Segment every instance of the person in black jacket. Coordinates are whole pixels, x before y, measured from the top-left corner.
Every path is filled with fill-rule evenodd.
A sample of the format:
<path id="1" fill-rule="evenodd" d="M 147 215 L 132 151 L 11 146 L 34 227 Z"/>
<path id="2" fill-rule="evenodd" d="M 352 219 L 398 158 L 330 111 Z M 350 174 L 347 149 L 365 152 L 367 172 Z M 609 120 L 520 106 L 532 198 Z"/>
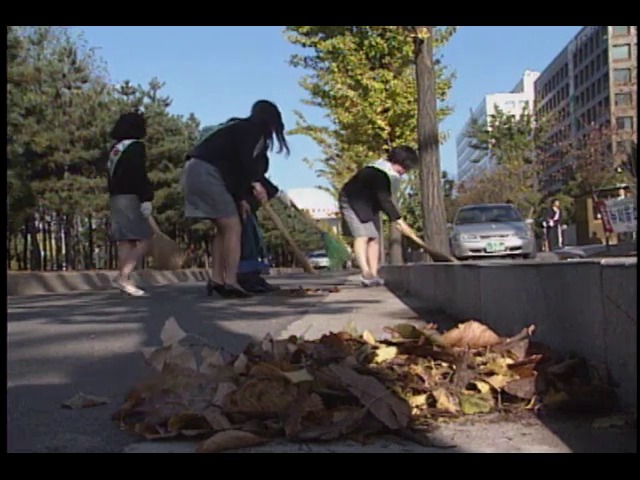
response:
<path id="1" fill-rule="evenodd" d="M 562 248 L 562 228 L 561 224 L 562 220 L 562 212 L 560 202 L 558 199 L 552 199 L 549 208 L 546 210 L 543 222 L 544 230 L 549 251 L 553 251 Z"/>
<path id="2" fill-rule="evenodd" d="M 143 115 L 138 112 L 129 112 L 120 116 L 113 127 L 110 136 L 115 142 L 109 153 L 107 162 L 109 199 L 111 221 L 110 236 L 118 244 L 119 274 L 114 283 L 117 288 L 130 295 L 136 296 L 145 295 L 144 291 L 135 286 L 129 278 L 137 263 L 145 254 L 149 247 L 153 232 L 148 219 L 151 215 L 154 192 L 146 170 L 146 150 L 143 139 L 146 135 L 146 123 Z"/>
<path id="3" fill-rule="evenodd" d="M 407 145 L 391 149 L 387 158 L 378 161 L 362 169 L 352 176 L 342 188 L 339 195 L 339 204 L 344 226 L 354 239 L 354 253 L 361 272 L 361 282 L 363 286 L 383 285 L 383 281 L 378 277 L 380 222 L 379 212 L 383 211 L 401 232 L 407 229 L 406 223 L 402 220 L 394 199 L 397 195 L 402 175 L 417 166 L 418 160 L 416 151 Z"/>
<path id="4" fill-rule="evenodd" d="M 225 297 L 247 297 L 251 295 L 239 285 L 237 277 L 240 257 L 242 222 L 252 210 L 247 199 L 255 198 L 260 204 L 269 198 L 263 183 L 264 169 L 259 159 L 278 143 L 278 152 L 289 151 L 284 135 L 284 125 L 280 111 L 272 102 L 262 100 L 255 103 L 249 117 L 241 119 L 232 119 L 204 133 L 199 142 L 188 154 L 183 174 L 183 185 L 185 201 L 185 214 L 186 218 L 210 219 L 215 223 L 217 231 L 213 241 L 211 282 L 213 290 Z"/>
<path id="5" fill-rule="evenodd" d="M 245 290 L 251 293 L 266 293 L 280 288 L 267 282 L 262 276 L 262 272 L 270 266 L 263 261 L 266 253 L 256 214 L 261 205 L 255 197 L 251 196 L 246 199 L 252 209 L 243 221 L 241 239 L 241 253 L 238 274 L 238 282 Z M 291 202 L 286 193 L 278 188 L 266 175 L 269 168 L 269 157 L 264 154 L 257 158 L 263 172 L 263 176 L 260 182 L 265 189 L 268 199 L 279 198 L 285 205 L 289 206 Z M 213 289 L 211 284 L 209 290 Z"/>

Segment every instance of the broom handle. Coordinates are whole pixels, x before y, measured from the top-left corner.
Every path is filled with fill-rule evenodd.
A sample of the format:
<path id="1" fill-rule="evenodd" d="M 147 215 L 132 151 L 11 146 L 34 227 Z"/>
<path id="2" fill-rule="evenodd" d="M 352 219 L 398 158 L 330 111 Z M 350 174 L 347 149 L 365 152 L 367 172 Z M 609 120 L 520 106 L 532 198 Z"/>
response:
<path id="1" fill-rule="evenodd" d="M 405 230 L 401 230 L 404 235 L 412 240 L 429 254 L 433 259 L 440 258 L 447 259 L 447 261 L 453 263 L 457 263 L 456 259 L 448 255 L 441 252 L 430 247 L 407 225 Z"/>
<path id="2" fill-rule="evenodd" d="M 307 225 L 320 232 L 325 233 L 319 226 L 319 225 L 310 218 L 309 218 L 308 214 L 303 211 L 290 199 L 290 207 L 297 211 L 303 219 Z M 281 204 L 286 206 L 284 202 L 280 200 Z"/>
<path id="3" fill-rule="evenodd" d="M 157 234 L 161 234 L 162 232 L 157 224 L 155 220 L 152 216 L 149 216 L 148 219 L 149 224 L 154 232 Z"/>
<path id="4" fill-rule="evenodd" d="M 317 274 L 316 270 L 311 265 L 304 253 L 299 249 L 290 233 L 280 218 L 267 202 L 262 205 L 262 206 L 270 217 L 278 229 L 285 238 L 291 247 L 297 260 L 300 262 L 305 272 L 310 273 Z"/>

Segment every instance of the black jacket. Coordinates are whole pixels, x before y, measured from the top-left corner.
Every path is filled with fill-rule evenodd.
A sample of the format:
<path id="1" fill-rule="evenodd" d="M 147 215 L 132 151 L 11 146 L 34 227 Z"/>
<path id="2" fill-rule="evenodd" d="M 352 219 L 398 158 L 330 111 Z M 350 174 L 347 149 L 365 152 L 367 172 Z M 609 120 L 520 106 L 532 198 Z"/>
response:
<path id="1" fill-rule="evenodd" d="M 120 156 L 117 162 L 112 176 L 108 176 L 108 188 L 110 196 L 130 194 L 137 195 L 141 203 L 144 202 L 151 202 L 154 197 L 153 187 L 148 177 L 146 169 L 146 161 L 147 161 L 145 144 L 141 141 L 135 141 L 127 146 Z M 118 144 L 116 143 L 112 148 Z"/>
<path id="2" fill-rule="evenodd" d="M 375 167 L 365 167 L 358 172 L 348 180 L 341 190 L 340 196 L 346 199 L 346 200 L 360 220 L 365 223 L 371 221 L 383 210 L 392 222 L 402 218 L 392 198 L 390 179 L 386 173 Z"/>
<path id="3" fill-rule="evenodd" d="M 265 189 L 269 199 L 275 197 L 279 192 L 279 188 L 265 176 L 269 168 L 269 159 L 266 153 L 262 153 L 256 159 L 258 165 L 259 171 L 262 172 L 262 176 L 259 181 Z M 254 213 L 260 208 L 260 204 L 251 190 L 246 193 L 244 198 L 250 205 Z"/>
<path id="4" fill-rule="evenodd" d="M 240 119 L 222 127 L 207 137 L 187 153 L 187 158 L 197 158 L 214 166 L 219 170 L 229 192 L 237 202 L 246 198 L 251 189 L 251 184 L 262 180 L 264 173 L 261 167 L 261 162 L 257 161 L 257 155 L 266 154 L 266 146 L 256 152 L 256 148 L 263 138 L 263 130 L 260 124 L 250 119 Z"/>

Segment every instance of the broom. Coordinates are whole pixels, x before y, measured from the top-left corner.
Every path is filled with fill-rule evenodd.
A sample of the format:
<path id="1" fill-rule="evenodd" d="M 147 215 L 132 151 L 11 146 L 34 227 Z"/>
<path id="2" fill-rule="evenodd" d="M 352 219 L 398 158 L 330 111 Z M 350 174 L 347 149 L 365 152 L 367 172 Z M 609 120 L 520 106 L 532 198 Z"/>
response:
<path id="1" fill-rule="evenodd" d="M 428 246 L 407 224 L 405 228 L 401 229 L 401 233 L 412 240 L 430 255 L 434 262 L 451 263 L 458 263 L 458 260 L 444 253 L 434 249 Z"/>
<path id="2" fill-rule="evenodd" d="M 351 255 L 343 242 L 330 231 L 323 230 L 313 219 L 290 200 L 290 205 L 310 228 L 316 230 L 320 233 L 328 256 L 333 268 L 339 265 L 343 265 L 346 261 L 350 259 Z M 284 202 L 280 202 L 284 205 Z"/>
<path id="3" fill-rule="evenodd" d="M 302 266 L 304 271 L 307 273 L 317 274 L 316 270 L 311 265 L 305 254 L 301 251 L 295 242 L 290 233 L 280 218 L 266 201 L 262 206 L 276 226 L 279 231 L 285 238 L 289 244 L 297 260 Z"/>
<path id="4" fill-rule="evenodd" d="M 161 231 L 153 217 L 148 217 L 149 223 L 155 235 L 152 237 L 149 255 L 153 260 L 153 268 L 159 270 L 177 270 L 181 268 L 186 256 L 176 242 Z"/>

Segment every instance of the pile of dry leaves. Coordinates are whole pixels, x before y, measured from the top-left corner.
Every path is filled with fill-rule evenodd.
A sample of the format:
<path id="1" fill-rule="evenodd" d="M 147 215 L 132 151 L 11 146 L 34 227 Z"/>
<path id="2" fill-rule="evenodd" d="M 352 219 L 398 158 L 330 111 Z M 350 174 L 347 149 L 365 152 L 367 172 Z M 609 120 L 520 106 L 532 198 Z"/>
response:
<path id="1" fill-rule="evenodd" d="M 113 417 L 121 426 L 151 440 L 180 436 L 204 438 L 198 450 L 209 452 L 259 445 L 275 438 L 304 442 L 350 438 L 362 441 L 376 433 L 392 433 L 428 445 L 426 433 L 434 420 L 518 408 L 601 408 L 610 406 L 612 397 L 605 372 L 581 358 L 564 357 L 529 340 L 535 327 L 526 328 L 514 338 L 502 338 L 479 322 L 469 321 L 441 334 L 432 324 L 421 328 L 408 324 L 387 328 L 390 338 L 378 341 L 368 332 L 331 333 L 314 342 L 295 337 L 277 341 L 268 335 L 262 342 L 250 344 L 241 355 L 230 355 L 184 333 L 171 318 L 162 331 L 163 347 L 144 352 L 147 360 L 158 372 L 154 378 L 132 389 L 125 402 Z"/>

